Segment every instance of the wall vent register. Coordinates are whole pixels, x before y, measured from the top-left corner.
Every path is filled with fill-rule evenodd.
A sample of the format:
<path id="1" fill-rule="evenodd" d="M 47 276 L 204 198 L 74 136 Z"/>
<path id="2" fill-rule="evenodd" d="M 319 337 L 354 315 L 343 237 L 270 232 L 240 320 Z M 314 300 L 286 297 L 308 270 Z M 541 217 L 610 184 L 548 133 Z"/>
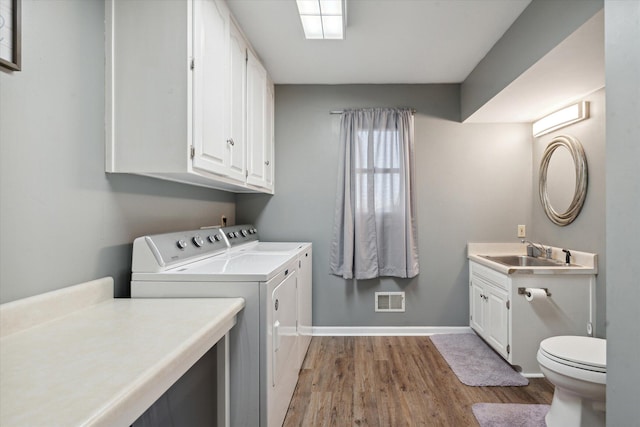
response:
<path id="1" fill-rule="evenodd" d="M 405 292 L 375 292 L 375 312 L 405 312 Z"/>

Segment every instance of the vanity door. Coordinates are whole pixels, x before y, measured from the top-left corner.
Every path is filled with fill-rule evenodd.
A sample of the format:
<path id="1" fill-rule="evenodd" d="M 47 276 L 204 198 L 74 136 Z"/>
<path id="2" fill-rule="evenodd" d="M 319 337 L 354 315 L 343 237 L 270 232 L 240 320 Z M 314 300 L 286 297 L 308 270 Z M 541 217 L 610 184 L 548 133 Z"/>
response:
<path id="1" fill-rule="evenodd" d="M 508 358 L 510 348 L 508 345 L 508 322 L 509 318 L 508 299 L 508 295 L 507 291 L 487 283 L 485 287 L 486 302 L 485 323 L 485 339 L 491 344 L 494 349 L 504 357 Z"/>

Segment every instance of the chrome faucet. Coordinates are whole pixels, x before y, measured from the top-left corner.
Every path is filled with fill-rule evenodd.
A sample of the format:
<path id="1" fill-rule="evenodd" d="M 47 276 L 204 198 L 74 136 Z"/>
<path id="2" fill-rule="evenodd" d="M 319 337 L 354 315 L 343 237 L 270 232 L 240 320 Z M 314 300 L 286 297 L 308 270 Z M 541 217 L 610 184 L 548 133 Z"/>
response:
<path id="1" fill-rule="evenodd" d="M 552 251 L 551 247 L 549 247 L 545 248 L 544 245 L 543 245 L 539 243 L 535 243 L 528 240 L 522 239 L 521 241 L 523 244 L 526 243 L 529 245 L 527 246 L 532 248 L 531 255 L 531 256 L 535 256 L 539 257 L 544 255 L 547 259 L 550 259 L 552 255 Z M 537 255 L 533 252 L 533 248 L 537 251 Z"/>

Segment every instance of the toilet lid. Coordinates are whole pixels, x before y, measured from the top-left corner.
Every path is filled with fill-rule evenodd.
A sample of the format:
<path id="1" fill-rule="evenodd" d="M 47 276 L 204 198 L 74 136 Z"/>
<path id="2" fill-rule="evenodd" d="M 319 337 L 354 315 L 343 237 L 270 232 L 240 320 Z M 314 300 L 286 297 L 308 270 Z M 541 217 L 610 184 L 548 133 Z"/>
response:
<path id="1" fill-rule="evenodd" d="M 606 372 L 606 340 L 598 338 L 577 336 L 557 336 L 543 340 L 540 344 L 540 349 L 549 355 L 567 362 L 573 366 L 582 367 L 595 370 L 602 372 Z"/>

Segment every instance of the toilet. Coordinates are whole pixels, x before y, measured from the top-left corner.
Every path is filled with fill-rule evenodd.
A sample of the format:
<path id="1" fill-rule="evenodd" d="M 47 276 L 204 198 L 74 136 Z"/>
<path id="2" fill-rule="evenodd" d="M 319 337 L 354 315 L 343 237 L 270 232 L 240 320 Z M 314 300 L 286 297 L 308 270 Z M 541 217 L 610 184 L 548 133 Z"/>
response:
<path id="1" fill-rule="evenodd" d="M 537 356 L 537 360 L 544 375 L 555 387 L 551 408 L 544 419 L 548 427 L 580 427 L 605 426 L 606 378 L 606 339 L 578 336 L 557 336 L 545 339 L 540 344 Z"/>

